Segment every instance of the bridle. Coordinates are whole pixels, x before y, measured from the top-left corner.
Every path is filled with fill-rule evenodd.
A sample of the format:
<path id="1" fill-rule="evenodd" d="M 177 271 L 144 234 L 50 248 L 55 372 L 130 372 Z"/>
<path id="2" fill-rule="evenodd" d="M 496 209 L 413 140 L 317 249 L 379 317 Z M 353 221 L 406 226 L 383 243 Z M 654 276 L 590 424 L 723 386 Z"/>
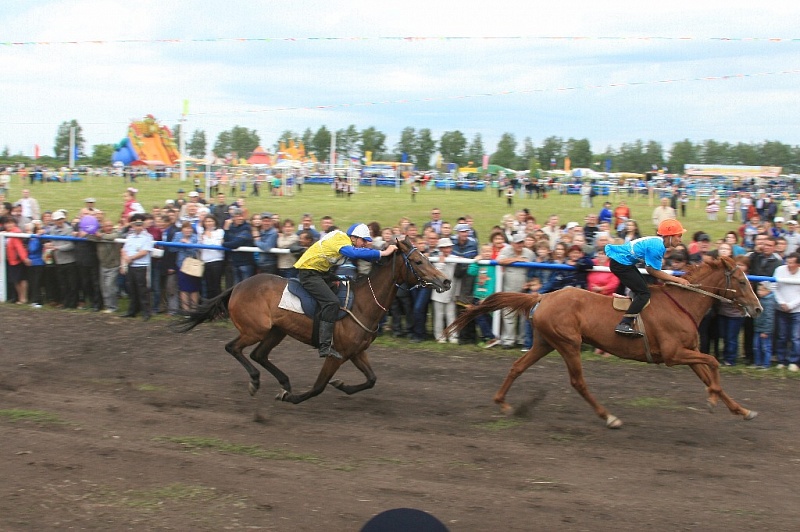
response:
<path id="1" fill-rule="evenodd" d="M 747 310 L 745 305 L 734 299 L 728 298 L 715 293 L 704 290 L 700 287 L 704 285 L 683 285 L 667 280 L 666 285 L 674 286 L 720 300 L 721 301 L 728 304 L 732 304 L 740 308 L 746 316 L 750 316 Z M 736 267 L 729 269 L 725 268 L 726 286 L 722 290 L 724 293 L 737 292 L 737 290 L 731 288 L 732 284 L 732 277 Z M 669 297 L 677 304 L 673 298 Z M 670 295 L 666 292 L 664 293 L 668 295 Z"/>
<path id="2" fill-rule="evenodd" d="M 408 252 L 402 252 L 398 246 L 400 252 L 407 269 L 411 271 L 418 282 L 408 289 L 425 288 L 435 286 L 420 276 L 412 265 L 409 257 L 415 251 L 420 252 L 415 246 L 411 246 Z M 378 332 L 380 325 L 374 330 L 368 329 L 349 309 L 341 308 L 353 318 L 360 327 L 369 333 L 374 334 Z M 374 301 L 379 308 L 384 312 L 390 311 L 379 302 L 371 283 L 371 279 L 367 276 L 367 283 Z M 392 259 L 392 279 L 395 279 L 395 270 L 396 260 Z M 399 288 L 400 284 L 394 283 Z"/>
<path id="3" fill-rule="evenodd" d="M 398 246 L 398 250 L 401 251 L 401 255 L 408 270 L 412 272 L 417 281 L 417 283 L 408 289 L 426 288 L 433 287 L 433 283 L 427 281 L 420 276 L 416 270 L 412 265 L 409 258 L 412 253 L 416 251 L 421 254 L 421 253 L 416 247 L 412 245 L 408 252 L 402 252 Z M 394 267 L 394 260 L 393 262 L 393 269 Z"/>

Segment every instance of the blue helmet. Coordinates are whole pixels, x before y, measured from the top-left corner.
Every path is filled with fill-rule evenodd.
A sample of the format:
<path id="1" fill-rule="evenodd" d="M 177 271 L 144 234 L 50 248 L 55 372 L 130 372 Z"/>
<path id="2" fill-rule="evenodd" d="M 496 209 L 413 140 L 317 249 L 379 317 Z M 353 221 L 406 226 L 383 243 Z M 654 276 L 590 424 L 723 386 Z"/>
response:
<path id="1" fill-rule="evenodd" d="M 365 224 L 361 223 L 356 223 L 351 225 L 346 232 L 348 236 L 353 236 L 361 238 L 368 242 L 372 242 L 371 234 L 369 228 Z"/>

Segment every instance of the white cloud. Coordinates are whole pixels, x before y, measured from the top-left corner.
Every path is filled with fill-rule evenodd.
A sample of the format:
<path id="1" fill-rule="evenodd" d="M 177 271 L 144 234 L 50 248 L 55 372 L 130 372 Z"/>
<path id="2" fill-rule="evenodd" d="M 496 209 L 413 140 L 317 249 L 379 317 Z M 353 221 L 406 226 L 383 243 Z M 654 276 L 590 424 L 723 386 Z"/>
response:
<path id="1" fill-rule="evenodd" d="M 49 152 L 59 122 L 75 118 L 83 125 L 88 144 L 118 142 L 129 120 L 151 113 L 171 127 L 177 122 L 184 97 L 190 100 L 189 130 L 205 129 L 211 144 L 219 132 L 237 124 L 257 130 L 268 147 L 283 130 L 294 130 L 374 126 L 388 134 L 392 146 L 402 127 L 429 127 L 436 135 L 459 128 L 469 137 L 479 131 L 490 148 L 505 130 L 538 142 L 548 135 L 589 138 L 596 150 L 639 138 L 671 142 L 686 138 L 752 142 L 766 138 L 800 144 L 800 127 L 786 117 L 798 114 L 800 104 L 795 96 L 796 74 L 737 79 L 654 84 L 660 80 L 799 69 L 796 42 L 717 42 L 710 37 L 792 37 L 799 7 L 782 3 L 759 5 L 737 1 L 649 3 L 627 1 L 593 5 L 570 0 L 542 5 L 523 1 L 493 4 L 482 1 L 311 1 L 289 4 L 263 0 L 110 2 L 97 0 L 14 2 L 0 16 L 8 41 L 97 41 L 184 39 L 182 43 L 43 44 L 0 48 L 6 75 L 0 81 L 5 106 L 0 123 L 0 145 L 30 154 L 37 143 Z M 500 36 L 525 38 L 399 41 L 380 39 L 391 36 Z M 215 38 L 298 37 L 298 41 L 245 42 L 213 41 Z M 277 107 L 334 106 L 319 110 L 274 111 Z M 362 40 L 302 40 L 308 37 L 369 37 Z M 641 36 L 693 37 L 688 40 L 624 38 Z M 546 40 L 544 36 L 584 36 L 584 40 Z M 354 105 L 400 100 L 410 103 Z"/>

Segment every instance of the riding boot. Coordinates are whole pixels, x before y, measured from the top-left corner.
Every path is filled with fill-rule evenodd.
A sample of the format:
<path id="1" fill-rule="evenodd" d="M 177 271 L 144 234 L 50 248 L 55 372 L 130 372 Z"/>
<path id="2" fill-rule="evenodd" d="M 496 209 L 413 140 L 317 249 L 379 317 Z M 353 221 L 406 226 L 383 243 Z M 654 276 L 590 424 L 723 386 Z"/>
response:
<path id="1" fill-rule="evenodd" d="M 324 358 L 330 356 L 338 359 L 342 359 L 342 356 L 332 347 L 333 335 L 335 323 L 324 321 L 320 321 L 319 328 L 319 356 Z"/>
<path id="2" fill-rule="evenodd" d="M 632 327 L 636 315 L 625 314 L 621 322 L 615 327 L 615 333 L 625 336 L 632 337 L 640 337 L 644 335 L 640 332 Z"/>

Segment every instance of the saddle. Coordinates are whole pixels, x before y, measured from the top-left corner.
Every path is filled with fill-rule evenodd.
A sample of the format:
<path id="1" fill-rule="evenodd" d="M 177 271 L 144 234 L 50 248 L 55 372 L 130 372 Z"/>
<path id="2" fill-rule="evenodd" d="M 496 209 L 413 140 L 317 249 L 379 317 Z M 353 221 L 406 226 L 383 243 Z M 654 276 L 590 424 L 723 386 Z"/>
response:
<path id="1" fill-rule="evenodd" d="M 632 301 L 630 297 L 617 294 L 613 294 L 612 299 L 612 305 L 613 309 L 619 311 L 623 311 L 623 312 L 628 310 Z M 650 304 L 651 300 L 648 300 L 644 308 L 647 308 Z"/>
<path id="2" fill-rule="evenodd" d="M 281 297 L 278 307 L 285 310 L 305 315 L 310 318 L 314 319 L 319 306 L 317 301 L 305 290 L 297 279 L 289 279 Z M 337 294 L 340 302 L 340 308 L 337 315 L 337 321 L 343 318 L 347 314 L 341 308 L 352 309 L 354 299 L 354 295 L 351 289 L 350 281 L 340 281 L 338 284 L 338 290 Z"/>

